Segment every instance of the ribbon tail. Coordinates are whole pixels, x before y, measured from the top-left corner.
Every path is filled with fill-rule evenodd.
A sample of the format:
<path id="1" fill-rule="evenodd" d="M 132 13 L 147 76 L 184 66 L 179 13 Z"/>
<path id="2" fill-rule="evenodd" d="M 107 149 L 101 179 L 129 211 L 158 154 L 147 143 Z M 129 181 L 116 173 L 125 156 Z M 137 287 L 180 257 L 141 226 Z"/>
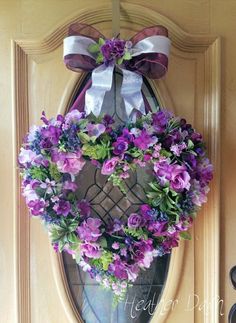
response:
<path id="1" fill-rule="evenodd" d="M 141 91 L 142 85 L 143 80 L 141 75 L 138 74 L 128 70 L 122 69 L 123 75 L 123 80 L 121 90 L 121 94 L 124 100 L 125 107 L 126 111 L 128 117 L 130 117 L 132 110 L 135 109 L 139 111 L 143 114 L 146 114 L 145 109 L 145 107 Z"/>
<path id="2" fill-rule="evenodd" d="M 104 98 L 105 95 L 107 91 L 111 90 L 112 84 L 114 65 L 115 64 L 107 66 L 103 64 L 93 70 L 92 75 L 92 86 L 86 91 L 85 100 L 85 111 L 87 115 L 91 113 L 92 112 L 96 117 L 100 114 Z"/>

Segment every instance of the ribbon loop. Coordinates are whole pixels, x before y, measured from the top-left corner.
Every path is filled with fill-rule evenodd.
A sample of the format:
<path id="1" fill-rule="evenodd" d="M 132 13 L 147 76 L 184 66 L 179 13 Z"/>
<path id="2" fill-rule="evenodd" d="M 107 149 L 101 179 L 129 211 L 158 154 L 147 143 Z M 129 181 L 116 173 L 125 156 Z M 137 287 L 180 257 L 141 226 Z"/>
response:
<path id="1" fill-rule="evenodd" d="M 119 67 L 123 73 L 123 80 L 121 90 L 121 94 L 124 100 L 127 116 L 129 117 L 134 108 L 145 115 L 145 106 L 141 92 L 142 84 L 142 75 L 152 78 L 160 78 L 167 72 L 170 43 L 167 29 L 162 26 L 158 26 L 146 28 L 131 38 L 129 42 L 122 41 L 115 39 L 107 41 L 106 53 L 110 60 L 105 61 L 102 51 L 101 50 L 99 38 L 104 38 L 102 34 L 93 27 L 83 24 L 73 24 L 70 28 L 70 35 L 64 39 L 64 62 L 69 69 L 76 71 L 81 70 L 88 71 L 92 71 L 92 86 L 86 91 L 85 98 L 85 112 L 88 114 L 92 112 L 97 116 L 100 114 L 104 98 L 107 91 L 111 91 L 114 67 Z M 116 61 L 117 57 L 121 58 L 127 49 L 122 48 L 121 44 L 126 44 L 128 43 L 132 45 L 128 49 L 128 57 Z M 98 53 L 91 53 L 88 48 L 92 46 L 99 49 L 99 61 L 97 58 Z M 108 47 L 113 44 L 114 48 Z M 116 53 L 112 52 L 115 47 Z M 123 54 L 119 55 L 123 49 Z"/>

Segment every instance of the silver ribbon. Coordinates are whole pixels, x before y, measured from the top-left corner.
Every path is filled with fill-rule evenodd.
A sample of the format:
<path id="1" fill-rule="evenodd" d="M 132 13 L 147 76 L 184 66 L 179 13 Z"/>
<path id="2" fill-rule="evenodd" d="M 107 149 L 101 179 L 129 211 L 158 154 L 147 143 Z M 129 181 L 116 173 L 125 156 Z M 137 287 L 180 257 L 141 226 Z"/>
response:
<path id="1" fill-rule="evenodd" d="M 85 100 L 85 110 L 86 114 L 90 114 L 92 112 L 96 117 L 100 114 L 105 94 L 107 91 L 111 90 L 113 75 L 115 64 L 107 66 L 103 64 L 92 70 L 92 86 L 86 91 Z M 121 94 L 123 98 L 127 115 L 129 117 L 134 108 L 144 114 L 145 114 L 145 107 L 141 91 L 142 83 L 142 76 L 134 72 L 120 68 L 118 64 L 117 66 L 122 70 L 123 76 L 123 80 L 121 88 Z M 167 37 L 159 35 L 153 35 L 140 41 L 131 48 L 131 56 L 137 56 L 144 53 L 152 53 L 157 52 L 169 56 L 170 41 Z M 70 36 L 64 39 L 64 56 L 71 54 L 79 54 L 88 56 L 96 60 L 96 57 L 88 51 L 89 45 L 97 43 L 94 40 L 83 36 Z"/>

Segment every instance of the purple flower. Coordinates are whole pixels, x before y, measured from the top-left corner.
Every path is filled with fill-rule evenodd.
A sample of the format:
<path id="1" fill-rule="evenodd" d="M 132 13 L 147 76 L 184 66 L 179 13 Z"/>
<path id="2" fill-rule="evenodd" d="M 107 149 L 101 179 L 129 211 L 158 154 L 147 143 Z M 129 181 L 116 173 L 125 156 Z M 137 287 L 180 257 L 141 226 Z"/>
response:
<path id="1" fill-rule="evenodd" d="M 97 138 L 102 134 L 105 132 L 106 128 L 103 124 L 95 124 L 89 123 L 87 126 L 88 135 L 92 137 L 96 137 Z"/>
<path id="2" fill-rule="evenodd" d="M 182 192 L 184 189 L 189 190 L 190 186 L 190 176 L 188 172 L 187 171 L 185 166 L 176 165 L 172 165 L 171 173 L 170 186 L 174 191 L 178 192 Z"/>
<path id="3" fill-rule="evenodd" d="M 163 133 L 169 120 L 172 116 L 172 114 L 171 113 L 166 111 L 167 110 L 163 110 L 158 112 L 152 115 L 153 121 L 153 127 L 154 129 L 158 134 Z"/>
<path id="4" fill-rule="evenodd" d="M 153 235 L 159 237 L 157 236 L 161 236 L 165 235 L 167 227 L 167 225 L 168 221 L 153 221 L 149 223 L 148 228 L 149 231 L 153 232 Z"/>
<path id="5" fill-rule="evenodd" d="M 37 156 L 37 155 L 34 151 L 22 148 L 21 147 L 20 153 L 18 159 L 19 163 L 22 165 L 27 166 L 28 163 L 33 163 Z"/>
<path id="6" fill-rule="evenodd" d="M 118 157 L 114 157 L 110 159 L 105 161 L 103 164 L 101 171 L 102 174 L 105 175 L 110 175 L 114 172 L 115 168 L 119 161 L 119 158 Z"/>
<path id="7" fill-rule="evenodd" d="M 74 192 L 76 191 L 78 187 L 77 184 L 71 181 L 65 181 L 63 185 L 63 189 L 65 190 L 69 190 L 73 192 Z"/>
<path id="8" fill-rule="evenodd" d="M 120 244 L 118 242 L 114 242 L 112 245 L 112 247 L 114 250 L 118 250 L 120 248 Z"/>
<path id="9" fill-rule="evenodd" d="M 68 129 L 71 123 L 75 123 L 79 122 L 82 118 L 83 117 L 83 113 L 78 111 L 79 110 L 74 110 L 66 114 L 64 123 L 63 128 L 64 129 Z"/>
<path id="10" fill-rule="evenodd" d="M 128 277 L 127 268 L 126 268 L 124 263 L 119 259 L 116 259 L 113 263 L 109 265 L 109 271 L 113 273 L 115 277 L 117 277 L 119 279 L 127 279 Z"/>
<path id="11" fill-rule="evenodd" d="M 132 215 L 131 213 L 128 219 L 128 227 L 132 229 L 134 229 L 138 228 L 143 225 L 143 220 L 142 216 L 136 213 L 132 213 Z"/>
<path id="12" fill-rule="evenodd" d="M 142 215 L 146 220 L 150 220 L 151 219 L 150 210 L 151 212 L 151 208 L 148 204 L 144 204 L 140 206 L 140 211 Z"/>
<path id="13" fill-rule="evenodd" d="M 80 248 L 81 254 L 89 258 L 97 259 L 101 257 L 102 253 L 98 244 L 94 243 L 86 243 L 88 242 L 80 244 Z"/>
<path id="14" fill-rule="evenodd" d="M 200 181 L 202 183 L 200 184 L 206 185 L 212 180 L 213 176 L 213 167 L 210 163 L 208 158 L 203 158 L 199 164 L 198 163 L 197 170 L 197 174 L 196 179 Z"/>
<path id="15" fill-rule="evenodd" d="M 122 136 L 124 139 L 125 140 L 129 143 L 133 142 L 134 138 L 134 135 L 126 128 L 124 128 L 122 132 Z"/>
<path id="16" fill-rule="evenodd" d="M 35 191 L 35 187 L 36 189 L 37 185 L 38 187 L 40 182 L 36 180 L 32 180 L 31 182 L 26 184 L 23 189 L 23 195 L 26 199 L 27 204 L 30 201 L 38 200 L 39 197 L 38 196 L 36 192 Z"/>
<path id="17" fill-rule="evenodd" d="M 55 152 L 52 157 L 52 161 L 56 162 L 57 164 L 58 170 L 63 173 L 69 173 L 73 175 L 77 175 L 82 169 L 85 164 L 85 160 L 82 157 L 82 153 L 79 151 L 75 152 L 77 153 L 73 153 L 67 152 L 69 153 L 59 152 Z"/>
<path id="18" fill-rule="evenodd" d="M 191 184 L 191 191 L 190 193 L 191 199 L 194 204 L 195 205 L 200 207 L 202 204 L 207 202 L 207 194 L 209 191 L 210 190 L 208 186 L 201 186 L 199 181 L 195 180 L 193 180 Z"/>
<path id="19" fill-rule="evenodd" d="M 55 126 L 51 125 L 47 126 L 49 127 L 44 128 L 43 127 L 41 132 L 43 137 L 50 141 L 50 143 L 54 145 L 58 144 L 59 139 L 62 132 L 61 129 Z"/>
<path id="20" fill-rule="evenodd" d="M 27 204 L 30 209 L 32 215 L 39 216 L 37 215 L 42 215 L 44 213 L 46 204 L 44 200 L 42 199 L 38 199 L 36 200 L 32 200 L 27 203 L 29 204 Z"/>
<path id="21" fill-rule="evenodd" d="M 171 146 L 170 150 L 177 156 L 181 156 L 179 155 L 181 154 L 183 150 L 187 148 L 186 144 L 184 142 L 180 144 L 175 144 Z"/>
<path id="22" fill-rule="evenodd" d="M 143 129 L 138 137 L 134 139 L 134 145 L 140 149 L 143 150 L 149 149 L 148 148 L 153 145 L 157 142 L 157 137 L 151 136 L 147 133 L 146 129 Z"/>
<path id="23" fill-rule="evenodd" d="M 128 148 L 128 143 L 121 137 L 117 139 L 118 140 L 111 145 L 114 147 L 113 152 L 115 155 L 120 155 L 124 153 Z"/>
<path id="24" fill-rule="evenodd" d="M 67 216 L 70 212 L 71 210 L 71 206 L 69 201 L 61 200 L 60 200 L 53 206 L 53 210 L 59 215 Z"/>
<path id="25" fill-rule="evenodd" d="M 87 220 L 82 222 L 82 223 L 77 229 L 77 231 L 81 240 L 87 241 L 90 242 L 94 242 L 98 240 L 98 239 L 102 234 L 99 229 L 102 223 L 100 219 L 94 218 L 88 218 Z"/>
<path id="26" fill-rule="evenodd" d="M 110 40 L 106 40 L 104 44 L 100 48 L 106 64 L 109 64 L 110 61 L 114 61 L 117 59 L 122 57 L 125 53 L 125 49 L 126 41 L 117 39 L 112 39 Z"/>
<path id="27" fill-rule="evenodd" d="M 112 118 L 113 117 L 107 114 L 105 114 L 103 118 L 103 122 L 106 127 L 107 127 L 112 124 L 114 123 L 114 119 Z"/>
<path id="28" fill-rule="evenodd" d="M 79 210 L 80 210 L 80 215 L 83 216 L 87 217 L 90 216 L 91 212 L 90 204 L 85 200 L 81 200 L 77 205 Z"/>
<path id="29" fill-rule="evenodd" d="M 160 181 L 161 185 L 165 185 L 171 178 L 172 167 L 167 159 L 163 159 L 155 163 L 154 164 L 154 171 L 156 175 Z"/>

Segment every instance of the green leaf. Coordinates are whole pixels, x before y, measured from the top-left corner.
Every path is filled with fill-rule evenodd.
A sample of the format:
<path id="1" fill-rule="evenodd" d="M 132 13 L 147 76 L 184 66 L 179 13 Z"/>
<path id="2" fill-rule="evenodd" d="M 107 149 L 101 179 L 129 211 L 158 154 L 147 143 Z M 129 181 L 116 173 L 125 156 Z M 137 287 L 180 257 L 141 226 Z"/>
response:
<path id="1" fill-rule="evenodd" d="M 61 173 L 58 171 L 57 166 L 55 163 L 50 163 L 49 166 L 49 171 L 51 178 L 55 180 L 56 182 L 60 182 L 60 181 L 62 177 Z"/>
<path id="2" fill-rule="evenodd" d="M 98 64 L 103 63 L 104 58 L 102 54 L 102 53 L 99 52 L 96 59 L 96 63 Z"/>
<path id="3" fill-rule="evenodd" d="M 43 181 L 47 179 L 49 174 L 48 173 L 47 169 L 46 169 L 42 167 L 38 167 L 34 166 L 29 169 L 30 176 L 34 179 L 37 179 Z"/>
<path id="4" fill-rule="evenodd" d="M 68 241 L 72 243 L 73 244 L 78 244 L 79 240 L 75 234 L 76 233 L 72 233 L 72 232 L 68 234 L 67 237 Z"/>
<path id="5" fill-rule="evenodd" d="M 102 237 L 99 241 L 100 246 L 103 248 L 107 248 L 107 242 L 106 238 Z"/>
<path id="6" fill-rule="evenodd" d="M 123 63 L 123 57 L 122 57 L 117 60 L 117 64 L 120 65 Z"/>
<path id="7" fill-rule="evenodd" d="M 127 53 L 126 51 L 122 58 L 125 60 L 130 60 L 132 58 L 131 53 L 127 51 Z"/>
<path id="8" fill-rule="evenodd" d="M 59 243 L 58 248 L 59 246 L 59 252 L 62 252 L 64 247 L 66 244 L 67 243 L 63 240 L 60 240 Z"/>
<path id="9" fill-rule="evenodd" d="M 189 139 L 188 142 L 188 146 L 187 144 L 188 149 L 192 149 L 194 146 L 193 142 Z"/>
<path id="10" fill-rule="evenodd" d="M 80 132 L 77 134 L 81 142 L 81 143 L 85 144 L 89 142 L 90 142 L 91 138 L 91 137 L 86 134 L 87 133 Z"/>
<path id="11" fill-rule="evenodd" d="M 100 45 L 98 46 L 101 46 L 105 44 L 105 40 L 103 38 L 99 38 L 98 44 Z"/>
<path id="12" fill-rule="evenodd" d="M 181 232 L 180 235 L 181 238 L 185 240 L 191 240 L 191 236 L 189 232 L 185 231 L 186 232 Z"/>
<path id="13" fill-rule="evenodd" d="M 90 44 L 88 47 L 88 51 L 91 53 L 96 53 L 100 51 L 100 47 L 99 44 L 95 43 L 97 44 Z"/>

